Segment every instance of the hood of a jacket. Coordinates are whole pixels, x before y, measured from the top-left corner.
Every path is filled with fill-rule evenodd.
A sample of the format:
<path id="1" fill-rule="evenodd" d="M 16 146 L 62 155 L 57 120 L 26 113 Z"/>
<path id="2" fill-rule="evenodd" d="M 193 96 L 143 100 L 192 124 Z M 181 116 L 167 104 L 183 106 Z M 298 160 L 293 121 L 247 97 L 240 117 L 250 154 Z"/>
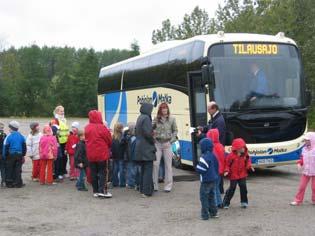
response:
<path id="1" fill-rule="evenodd" d="M 213 144 L 211 140 L 207 138 L 205 138 L 201 140 L 200 143 L 201 151 L 202 153 L 206 153 L 208 151 L 212 152 L 213 150 Z"/>
<path id="2" fill-rule="evenodd" d="M 217 143 L 221 142 L 219 140 L 219 130 L 217 129 L 210 129 L 207 133 L 207 138 L 211 139 L 213 143 Z"/>
<path id="3" fill-rule="evenodd" d="M 241 138 L 236 138 L 238 139 L 234 139 L 232 143 L 232 151 L 235 151 L 241 149 L 241 148 L 245 148 L 246 153 L 247 151 L 247 149 L 245 141 Z"/>
<path id="4" fill-rule="evenodd" d="M 304 139 L 310 140 L 311 145 L 312 146 L 308 149 L 315 150 L 315 132 L 307 132 L 305 135 Z"/>
<path id="5" fill-rule="evenodd" d="M 91 110 L 88 115 L 89 117 L 89 122 L 92 123 L 99 124 L 103 124 L 102 120 L 102 116 L 101 112 L 100 112 L 96 110 Z"/>
<path id="6" fill-rule="evenodd" d="M 151 116 L 152 111 L 153 109 L 153 105 L 149 103 L 143 103 L 140 108 L 140 112 L 143 114 L 145 114 L 149 116 Z"/>

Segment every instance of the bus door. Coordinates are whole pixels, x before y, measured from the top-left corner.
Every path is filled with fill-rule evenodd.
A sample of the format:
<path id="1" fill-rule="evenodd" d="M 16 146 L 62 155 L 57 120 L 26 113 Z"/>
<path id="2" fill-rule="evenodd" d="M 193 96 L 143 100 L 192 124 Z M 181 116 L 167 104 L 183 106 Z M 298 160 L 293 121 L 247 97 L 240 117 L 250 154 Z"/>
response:
<path id="1" fill-rule="evenodd" d="M 205 126 L 207 123 L 207 89 L 206 89 L 201 71 L 193 71 L 188 73 L 188 81 L 189 97 L 190 117 L 191 127 Z M 192 156 L 193 164 L 195 167 L 197 163 L 201 154 L 200 146 L 198 144 L 198 139 L 196 132 L 191 134 L 192 146 Z"/>

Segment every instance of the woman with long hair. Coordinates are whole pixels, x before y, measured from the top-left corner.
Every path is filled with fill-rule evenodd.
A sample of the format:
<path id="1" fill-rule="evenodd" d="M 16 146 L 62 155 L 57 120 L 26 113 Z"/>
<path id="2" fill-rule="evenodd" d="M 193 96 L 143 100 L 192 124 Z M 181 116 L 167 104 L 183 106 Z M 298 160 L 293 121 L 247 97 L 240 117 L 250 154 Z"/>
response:
<path id="1" fill-rule="evenodd" d="M 167 103 L 161 103 L 159 106 L 157 115 L 153 122 L 154 131 L 155 137 L 156 157 L 156 161 L 154 161 L 153 175 L 154 189 L 156 191 L 158 191 L 158 177 L 160 162 L 163 155 L 164 161 L 165 170 L 164 191 L 166 192 L 170 192 L 172 188 L 173 183 L 172 162 L 172 143 L 176 141 L 178 131 L 175 118 L 170 115 L 170 110 Z"/>

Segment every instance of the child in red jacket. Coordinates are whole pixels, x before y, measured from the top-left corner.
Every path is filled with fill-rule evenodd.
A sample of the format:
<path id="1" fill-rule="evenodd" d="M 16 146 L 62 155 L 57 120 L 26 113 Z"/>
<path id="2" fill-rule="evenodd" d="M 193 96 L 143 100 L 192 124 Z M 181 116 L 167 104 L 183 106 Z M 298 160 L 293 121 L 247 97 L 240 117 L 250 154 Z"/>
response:
<path id="1" fill-rule="evenodd" d="M 224 176 L 228 176 L 230 180 L 230 184 L 229 188 L 226 192 L 223 202 L 224 208 L 227 209 L 229 208 L 230 202 L 235 192 L 236 186 L 238 184 L 240 189 L 241 201 L 241 207 L 245 209 L 248 205 L 246 179 L 248 175 L 249 170 L 255 171 L 251 164 L 251 160 L 249 156 L 245 141 L 241 138 L 233 139 L 232 145 L 232 149 L 231 153 L 227 156 L 224 174 Z"/>
<path id="2" fill-rule="evenodd" d="M 224 146 L 220 143 L 219 138 L 219 130 L 217 129 L 210 129 L 207 133 L 207 138 L 211 140 L 212 140 L 214 146 L 213 151 L 214 154 L 217 160 L 219 165 L 219 169 L 218 171 L 219 175 L 217 181 L 216 179 L 215 194 L 215 198 L 216 206 L 220 208 L 223 208 L 223 205 L 220 190 L 220 186 L 223 176 L 225 168 L 225 151 Z"/>
<path id="3" fill-rule="evenodd" d="M 74 159 L 75 149 L 76 146 L 79 141 L 78 132 L 79 127 L 79 123 L 77 122 L 73 122 L 71 126 L 72 130 L 71 129 L 70 133 L 68 137 L 68 140 L 66 144 L 65 149 L 69 156 L 70 164 L 70 180 L 75 180 L 78 178 L 79 174 L 78 168 L 77 170 L 75 167 L 75 163 Z"/>

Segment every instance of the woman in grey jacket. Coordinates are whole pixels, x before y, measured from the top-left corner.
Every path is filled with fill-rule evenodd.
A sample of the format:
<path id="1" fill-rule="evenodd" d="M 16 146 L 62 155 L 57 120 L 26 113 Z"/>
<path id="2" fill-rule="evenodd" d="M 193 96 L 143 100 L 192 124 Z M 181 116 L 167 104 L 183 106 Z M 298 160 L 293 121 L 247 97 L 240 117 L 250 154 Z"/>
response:
<path id="1" fill-rule="evenodd" d="M 166 192 L 170 192 L 172 188 L 173 183 L 172 162 L 172 143 L 176 141 L 178 131 L 175 118 L 170 116 L 170 111 L 168 106 L 165 102 L 159 105 L 157 116 L 153 122 L 155 138 L 155 144 L 157 152 L 156 153 L 156 161 L 154 162 L 153 173 L 154 190 L 158 192 L 158 175 L 160 162 L 163 155 L 165 168 L 164 191 Z"/>
<path id="2" fill-rule="evenodd" d="M 140 115 L 137 120 L 136 125 L 136 138 L 135 157 L 135 161 L 138 161 L 141 167 L 140 187 L 140 191 L 143 197 L 151 196 L 153 192 L 153 181 L 152 177 L 153 165 L 153 161 L 156 159 L 155 154 L 156 150 L 155 148 L 153 134 L 152 121 L 151 114 L 153 109 L 153 105 L 148 103 L 142 103 L 140 110 Z"/>

